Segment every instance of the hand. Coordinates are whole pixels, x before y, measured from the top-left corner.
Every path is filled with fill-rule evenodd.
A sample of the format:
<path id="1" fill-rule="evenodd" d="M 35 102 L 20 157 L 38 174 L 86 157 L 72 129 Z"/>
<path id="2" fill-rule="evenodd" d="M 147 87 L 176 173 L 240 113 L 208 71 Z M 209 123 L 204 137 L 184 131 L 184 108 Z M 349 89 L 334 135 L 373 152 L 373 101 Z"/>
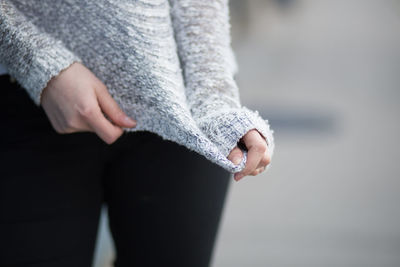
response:
<path id="1" fill-rule="evenodd" d="M 92 72 L 79 62 L 75 62 L 50 80 L 46 88 L 44 88 L 41 97 L 41 104 L 53 127 L 58 133 L 63 134 L 88 131 L 95 132 L 105 143 L 110 144 L 117 140 L 123 133 L 122 127 L 132 127 L 136 126 L 136 122 L 127 116 L 121 109 L 109 93 L 106 87 Z M 112 122 L 107 119 L 104 114 L 108 116 Z"/>
<path id="2" fill-rule="evenodd" d="M 234 178 L 237 182 L 246 175 L 250 175 L 254 176 L 262 172 L 270 162 L 271 160 L 267 145 L 267 144 L 264 138 L 257 130 L 254 129 L 249 131 L 243 136 L 241 140 L 245 145 L 248 150 L 246 165 L 244 169 L 240 172 L 234 173 Z M 240 148 L 236 146 L 230 153 L 227 158 L 237 165 L 241 162 L 243 158 L 243 154 Z"/>

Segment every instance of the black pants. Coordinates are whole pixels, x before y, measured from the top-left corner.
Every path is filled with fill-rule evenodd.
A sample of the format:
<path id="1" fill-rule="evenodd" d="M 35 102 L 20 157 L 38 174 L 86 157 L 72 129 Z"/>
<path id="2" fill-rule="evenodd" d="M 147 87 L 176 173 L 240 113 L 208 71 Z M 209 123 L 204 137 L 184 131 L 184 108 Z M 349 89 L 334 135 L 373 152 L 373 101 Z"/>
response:
<path id="1" fill-rule="evenodd" d="M 85 132 L 69 134 L 59 134 L 54 131 L 42 108 L 35 105 L 24 90 L 16 83 L 11 83 L 8 76 L 2 75 L 0 79 L 0 116 L 1 120 L 0 143 L 0 266 L 22 266 L 89 267 L 92 263 L 100 212 L 103 204 L 107 205 L 111 232 L 117 249 L 116 267 L 157 266 L 191 267 L 208 266 L 211 256 L 224 202 L 231 176 L 228 172 L 194 152 L 149 132 L 124 133 L 115 143 L 109 146 L 93 133 Z"/>

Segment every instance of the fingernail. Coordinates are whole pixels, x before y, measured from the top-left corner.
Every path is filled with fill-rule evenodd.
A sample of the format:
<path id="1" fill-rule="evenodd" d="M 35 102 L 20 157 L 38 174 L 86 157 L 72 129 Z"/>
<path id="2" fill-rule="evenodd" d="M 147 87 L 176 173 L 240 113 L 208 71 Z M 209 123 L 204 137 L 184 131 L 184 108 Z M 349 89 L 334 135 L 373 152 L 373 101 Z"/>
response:
<path id="1" fill-rule="evenodd" d="M 129 117 L 127 116 L 124 117 L 124 122 L 131 125 L 135 126 L 136 125 L 136 121 L 135 121 Z"/>
<path id="2" fill-rule="evenodd" d="M 234 157 L 233 160 L 232 160 L 235 165 L 239 164 L 241 162 L 241 158 L 239 157 Z"/>

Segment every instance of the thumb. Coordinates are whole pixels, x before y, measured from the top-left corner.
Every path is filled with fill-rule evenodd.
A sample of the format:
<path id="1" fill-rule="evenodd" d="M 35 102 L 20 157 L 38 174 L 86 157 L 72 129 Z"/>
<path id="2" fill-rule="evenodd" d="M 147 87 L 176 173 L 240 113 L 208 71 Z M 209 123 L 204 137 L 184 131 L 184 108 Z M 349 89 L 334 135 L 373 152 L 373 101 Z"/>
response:
<path id="1" fill-rule="evenodd" d="M 227 158 L 231 161 L 236 165 L 237 165 L 242 161 L 243 157 L 243 153 L 239 147 L 237 145 L 230 153 Z"/>
<path id="2" fill-rule="evenodd" d="M 116 102 L 109 93 L 105 85 L 100 86 L 96 87 L 96 93 L 99 105 L 102 111 L 111 119 L 113 123 L 121 127 L 128 127 L 130 128 L 136 126 L 136 121 L 135 121 L 126 115 L 118 105 Z"/>

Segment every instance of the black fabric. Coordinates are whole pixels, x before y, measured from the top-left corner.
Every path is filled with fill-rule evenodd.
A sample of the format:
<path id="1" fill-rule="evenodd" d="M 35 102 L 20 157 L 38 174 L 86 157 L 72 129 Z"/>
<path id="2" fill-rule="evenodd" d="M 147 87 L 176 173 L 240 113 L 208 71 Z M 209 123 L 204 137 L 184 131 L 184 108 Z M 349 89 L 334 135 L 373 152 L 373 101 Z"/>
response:
<path id="1" fill-rule="evenodd" d="M 1 75 L 0 80 L 0 95 L 2 103 L 0 107 L 1 128 L 0 135 L 0 266 L 46 266 L 69 267 L 91 266 L 102 204 L 107 204 L 110 226 L 117 250 L 116 267 L 151 266 L 188 266 L 192 267 L 209 265 L 223 207 L 231 176 L 230 173 L 196 153 L 149 132 L 124 133 L 115 143 L 109 146 L 93 133 L 85 132 L 69 134 L 59 134 L 54 131 L 43 109 L 35 105 L 22 87 L 11 82 L 8 75 Z"/>

